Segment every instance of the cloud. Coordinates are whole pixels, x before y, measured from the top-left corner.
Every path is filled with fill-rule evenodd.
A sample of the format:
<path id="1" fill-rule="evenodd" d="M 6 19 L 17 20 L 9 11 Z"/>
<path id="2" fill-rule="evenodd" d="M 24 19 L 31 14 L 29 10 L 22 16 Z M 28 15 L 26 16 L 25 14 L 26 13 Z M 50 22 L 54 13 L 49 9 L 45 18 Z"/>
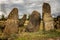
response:
<path id="1" fill-rule="evenodd" d="M 22 0 L 0 0 L 0 4 L 6 3 L 4 4 L 12 3 L 10 4 L 15 3 L 24 3 L 24 1 Z"/>
<path id="2" fill-rule="evenodd" d="M 10 0 L 11 3 L 24 3 L 24 1 L 22 0 Z"/>
<path id="3" fill-rule="evenodd" d="M 60 16 L 60 12 L 59 1 L 57 0 L 53 0 L 55 1 L 51 1 L 49 2 L 51 6 L 51 10 L 52 16 L 57 17 L 59 14 Z"/>
<path id="4" fill-rule="evenodd" d="M 0 4 L 4 4 L 4 3 L 8 4 L 10 2 L 7 0 L 0 0 Z"/>
<path id="5" fill-rule="evenodd" d="M 1 10 L 0 12 L 0 18 L 2 18 L 2 14 L 4 14 Z"/>
<path id="6" fill-rule="evenodd" d="M 4 12 L 0 11 L 0 15 L 4 14 L 2 13 Z"/>
<path id="7" fill-rule="evenodd" d="M 51 11 L 52 15 L 56 15 L 57 12 L 57 17 L 59 13 L 60 15 L 60 0 L 0 0 L 0 4 L 2 5 L 2 4 L 6 5 L 1 7 L 2 11 L 4 14 L 5 16 L 5 12 L 4 11 L 6 11 L 7 16 L 9 12 L 15 7 L 17 7 L 19 10 L 19 15 L 23 15 L 24 13 L 29 14 L 31 14 L 33 10 L 36 10 L 42 14 L 42 6 L 44 2 L 46 2 L 50 4 L 51 6 Z M 5 9 L 6 10 L 4 10 L 4 9 Z"/>

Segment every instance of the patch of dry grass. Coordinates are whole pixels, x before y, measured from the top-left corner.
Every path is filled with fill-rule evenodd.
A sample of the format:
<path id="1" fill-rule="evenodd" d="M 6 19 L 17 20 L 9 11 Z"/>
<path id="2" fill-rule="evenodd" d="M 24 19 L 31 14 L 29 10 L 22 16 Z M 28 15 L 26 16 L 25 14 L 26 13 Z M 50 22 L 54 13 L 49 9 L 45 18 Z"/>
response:
<path id="1" fill-rule="evenodd" d="M 26 32 L 20 33 L 18 38 L 16 39 L 19 40 L 40 40 L 46 38 L 51 38 L 60 37 L 60 32 L 54 31 L 50 31 L 43 33 L 45 32 L 39 31 L 41 32 L 31 32 L 33 33 Z"/>

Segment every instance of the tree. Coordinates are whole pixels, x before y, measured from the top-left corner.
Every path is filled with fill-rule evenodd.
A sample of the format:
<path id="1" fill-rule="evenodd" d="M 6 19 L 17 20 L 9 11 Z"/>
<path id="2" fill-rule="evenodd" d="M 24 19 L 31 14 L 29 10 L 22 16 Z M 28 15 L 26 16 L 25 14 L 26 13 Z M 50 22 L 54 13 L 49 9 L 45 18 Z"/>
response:
<path id="1" fill-rule="evenodd" d="M 1 20 L 5 20 L 4 16 L 3 14 Z"/>

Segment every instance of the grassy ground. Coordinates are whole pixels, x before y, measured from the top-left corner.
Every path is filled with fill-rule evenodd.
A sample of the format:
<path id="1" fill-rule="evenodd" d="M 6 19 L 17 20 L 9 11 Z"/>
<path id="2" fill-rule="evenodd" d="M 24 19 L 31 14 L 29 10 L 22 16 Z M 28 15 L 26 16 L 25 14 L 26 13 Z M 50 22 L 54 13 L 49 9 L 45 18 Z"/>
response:
<path id="1" fill-rule="evenodd" d="M 27 32 L 29 33 L 25 32 L 22 33 L 18 35 L 20 36 L 15 40 L 43 40 L 47 38 L 53 38 L 60 37 L 60 32 L 56 31 L 47 31 L 49 32 L 44 31 L 46 32 L 40 31 L 39 32 L 35 32 L 31 33 Z"/>
<path id="2" fill-rule="evenodd" d="M 51 31 L 38 31 L 38 32 L 22 32 L 22 33 L 19 33 L 18 37 L 15 40 L 45 40 L 49 38 L 53 38 L 56 39 L 56 37 L 60 37 L 60 29 L 54 30 L 54 31 L 51 30 Z M 1 37 L 1 34 L 0 34 L 0 37 Z M 1 32 L 0 33 L 1 33 Z M 60 40 L 60 39 L 59 40 Z"/>

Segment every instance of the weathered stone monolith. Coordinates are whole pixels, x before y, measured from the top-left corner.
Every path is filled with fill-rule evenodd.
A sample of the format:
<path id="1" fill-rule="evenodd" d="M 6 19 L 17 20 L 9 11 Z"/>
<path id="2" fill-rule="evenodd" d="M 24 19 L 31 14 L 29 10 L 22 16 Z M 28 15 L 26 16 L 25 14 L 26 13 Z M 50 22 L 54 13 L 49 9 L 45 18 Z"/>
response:
<path id="1" fill-rule="evenodd" d="M 54 18 L 54 28 L 57 29 L 57 18 Z"/>
<path id="2" fill-rule="evenodd" d="M 26 31 L 30 32 L 34 32 L 39 30 L 40 23 L 41 19 L 40 17 L 40 13 L 36 11 L 33 11 L 31 15 L 30 16 L 29 22 L 27 26 Z"/>
<path id="3" fill-rule="evenodd" d="M 60 29 L 60 16 L 57 16 L 57 20 L 56 23 L 57 29 Z"/>
<path id="4" fill-rule="evenodd" d="M 58 17 L 54 18 L 54 28 L 56 29 L 60 29 L 60 16 L 56 16 Z"/>
<path id="5" fill-rule="evenodd" d="M 8 18 L 5 24 L 5 26 L 6 26 L 4 30 L 4 34 L 6 37 L 10 37 L 18 33 L 18 9 L 16 8 L 14 8 L 10 13 L 8 16 Z"/>
<path id="6" fill-rule="evenodd" d="M 43 26 L 44 30 L 48 31 L 49 30 L 53 30 L 54 28 L 54 23 L 51 13 L 51 8 L 49 4 L 48 3 L 44 3 L 43 5 L 42 12 L 43 10 L 42 18 L 43 16 L 43 20 L 44 28 Z"/>
<path id="7" fill-rule="evenodd" d="M 24 14 L 19 23 L 19 26 L 24 26 L 24 24 L 27 18 L 27 16 L 28 15 Z"/>
<path id="8" fill-rule="evenodd" d="M 58 27 L 60 30 L 60 16 L 58 16 L 58 23 L 59 27 Z"/>

